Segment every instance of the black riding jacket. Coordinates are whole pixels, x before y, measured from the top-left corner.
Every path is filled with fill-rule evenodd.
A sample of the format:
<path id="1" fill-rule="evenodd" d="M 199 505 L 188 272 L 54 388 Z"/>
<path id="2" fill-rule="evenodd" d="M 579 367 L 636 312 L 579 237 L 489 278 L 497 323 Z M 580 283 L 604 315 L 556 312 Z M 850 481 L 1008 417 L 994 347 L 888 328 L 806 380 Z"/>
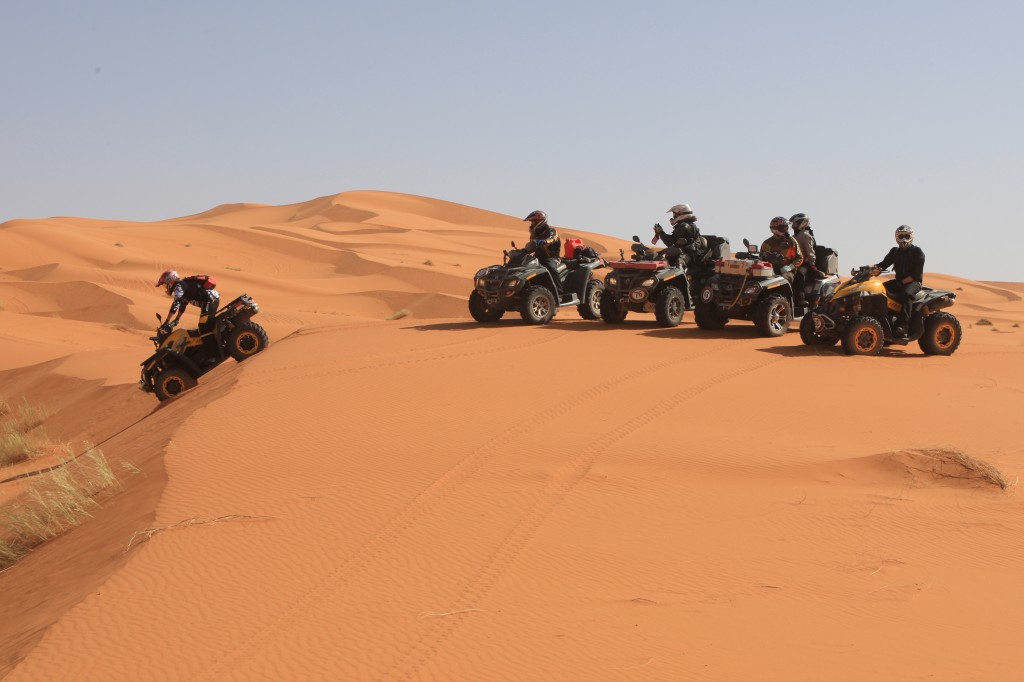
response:
<path id="1" fill-rule="evenodd" d="M 213 300 L 219 299 L 219 293 L 214 289 L 205 289 L 202 282 L 192 277 L 186 277 L 176 284 L 172 292 L 173 300 L 168 315 L 168 321 L 175 314 L 183 311 L 189 303 L 201 308 Z"/>
<path id="2" fill-rule="evenodd" d="M 705 242 L 696 224 L 697 216 L 690 216 L 674 224 L 671 234 L 662 232 L 661 239 L 667 246 L 679 248 L 684 252 L 700 255 L 704 250 Z"/>
<path id="3" fill-rule="evenodd" d="M 530 229 L 530 236 L 536 245 L 535 254 L 539 259 L 550 258 L 559 258 L 561 254 L 561 240 L 558 238 L 556 230 L 545 221 Z"/>
<path id="4" fill-rule="evenodd" d="M 894 268 L 895 280 L 900 282 L 908 276 L 918 283 L 923 283 L 923 272 L 925 260 L 925 255 L 922 249 L 914 244 L 905 249 L 901 249 L 897 246 L 890 249 L 886 257 L 876 266 L 882 269 L 892 266 Z"/>

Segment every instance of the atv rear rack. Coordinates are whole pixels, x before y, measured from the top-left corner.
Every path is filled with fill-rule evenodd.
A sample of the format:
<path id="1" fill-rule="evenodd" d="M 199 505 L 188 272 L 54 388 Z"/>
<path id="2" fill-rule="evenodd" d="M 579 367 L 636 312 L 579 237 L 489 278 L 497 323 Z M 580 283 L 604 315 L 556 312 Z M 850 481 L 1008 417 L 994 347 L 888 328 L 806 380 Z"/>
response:
<path id="1" fill-rule="evenodd" d="M 648 261 L 640 261 L 621 260 L 617 261 L 608 261 L 607 265 L 613 269 L 628 269 L 651 270 L 660 270 L 668 267 L 668 262 L 664 260 Z"/>

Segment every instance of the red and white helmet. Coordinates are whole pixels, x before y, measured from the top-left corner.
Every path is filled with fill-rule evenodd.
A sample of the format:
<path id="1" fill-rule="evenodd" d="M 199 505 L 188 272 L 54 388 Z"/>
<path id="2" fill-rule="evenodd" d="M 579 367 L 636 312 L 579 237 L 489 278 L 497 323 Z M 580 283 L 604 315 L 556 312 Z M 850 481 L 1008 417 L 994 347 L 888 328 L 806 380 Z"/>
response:
<path id="1" fill-rule="evenodd" d="M 173 270 L 168 270 L 163 272 L 155 286 L 157 287 L 164 286 L 168 295 L 170 295 L 176 285 L 181 279 L 181 278 L 177 272 Z"/>

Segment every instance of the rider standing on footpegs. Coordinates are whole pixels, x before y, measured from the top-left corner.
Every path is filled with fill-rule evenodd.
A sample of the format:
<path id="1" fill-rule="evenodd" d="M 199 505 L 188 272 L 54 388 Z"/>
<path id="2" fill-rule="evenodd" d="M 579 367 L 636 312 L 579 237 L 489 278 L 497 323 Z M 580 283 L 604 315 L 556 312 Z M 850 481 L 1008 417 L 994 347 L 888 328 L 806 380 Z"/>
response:
<path id="1" fill-rule="evenodd" d="M 168 334 L 177 324 L 189 303 L 200 308 L 200 316 L 198 329 L 202 335 L 215 330 L 215 315 L 219 305 L 219 293 L 208 276 L 193 276 L 181 278 L 175 270 L 168 270 L 161 274 L 156 286 L 164 286 L 167 293 L 173 300 L 165 322 L 161 326 Z M 216 339 L 213 334 L 202 339 L 207 358 L 206 364 L 215 364 L 220 354 Z"/>
<path id="2" fill-rule="evenodd" d="M 799 244 L 789 233 L 789 222 L 784 217 L 778 216 L 770 221 L 770 230 L 773 235 L 763 242 L 760 248 L 760 254 L 777 254 L 781 257 L 777 262 L 773 261 L 773 265 L 777 273 L 786 279 L 792 286 L 795 278 L 795 270 L 803 263 L 804 259 Z"/>
<path id="3" fill-rule="evenodd" d="M 689 268 L 693 264 L 701 261 L 705 257 L 707 248 L 707 241 L 701 234 L 696 224 L 697 218 L 688 204 L 677 204 L 667 211 L 673 215 L 669 222 L 672 227 L 672 233 L 666 233 L 660 224 L 654 224 L 655 242 L 660 238 L 666 246 L 664 254 L 670 265 L 678 267 L 681 259 L 683 267 Z"/>
<path id="4" fill-rule="evenodd" d="M 525 251 L 534 253 L 543 267 L 549 271 L 556 288 L 560 288 L 557 267 L 560 261 L 561 242 L 555 229 L 548 224 L 547 215 L 544 211 L 535 210 L 522 220 L 530 223 L 529 231 L 530 240 L 525 246 Z M 560 291 L 556 291 L 556 295 L 560 295 Z"/>
<path id="5" fill-rule="evenodd" d="M 913 299 L 922 288 L 925 254 L 921 248 L 913 244 L 914 236 L 913 229 L 907 225 L 901 225 L 896 229 L 895 236 L 898 247 L 892 247 L 882 262 L 875 265 L 880 271 L 892 266 L 895 274 L 894 279 L 885 282 L 887 293 L 901 303 L 894 334 L 899 337 L 907 337 Z"/>

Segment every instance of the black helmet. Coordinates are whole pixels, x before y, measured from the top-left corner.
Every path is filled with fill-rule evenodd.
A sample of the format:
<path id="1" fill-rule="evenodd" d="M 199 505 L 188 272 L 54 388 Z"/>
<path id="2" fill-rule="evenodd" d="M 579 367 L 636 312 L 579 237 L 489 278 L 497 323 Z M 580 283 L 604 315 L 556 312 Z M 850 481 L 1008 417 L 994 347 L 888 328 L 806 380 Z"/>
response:
<path id="1" fill-rule="evenodd" d="M 914 237 L 914 229 L 907 225 L 900 225 L 895 232 L 895 238 L 900 249 L 907 249 L 913 243 Z"/>
<path id="2" fill-rule="evenodd" d="M 770 229 L 774 234 L 781 235 L 788 235 L 790 224 L 783 216 L 775 216 L 770 223 Z"/>
<path id="3" fill-rule="evenodd" d="M 547 218 L 547 214 L 543 211 L 539 210 L 535 210 L 525 217 L 523 220 L 531 223 L 531 227 L 534 227 L 542 222 L 546 222 Z"/>
<path id="4" fill-rule="evenodd" d="M 798 232 L 810 228 L 809 219 L 805 213 L 796 213 L 788 220 L 792 225 L 794 231 Z"/>

